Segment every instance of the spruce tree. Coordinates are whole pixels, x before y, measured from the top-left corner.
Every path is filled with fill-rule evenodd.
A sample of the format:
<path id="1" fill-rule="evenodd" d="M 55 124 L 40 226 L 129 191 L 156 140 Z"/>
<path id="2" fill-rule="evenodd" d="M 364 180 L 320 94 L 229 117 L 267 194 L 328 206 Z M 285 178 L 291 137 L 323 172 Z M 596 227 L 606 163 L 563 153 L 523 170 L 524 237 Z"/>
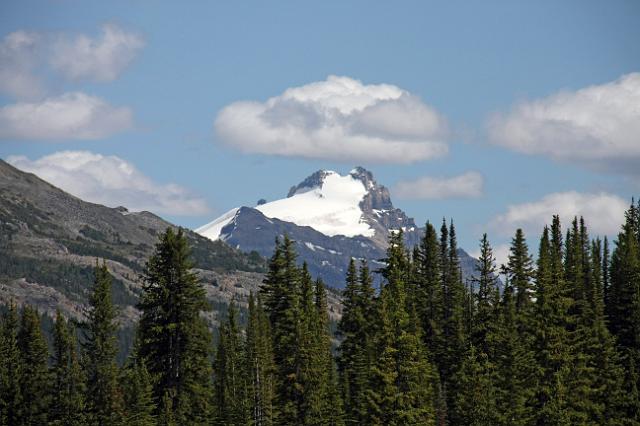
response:
<path id="1" fill-rule="evenodd" d="M 409 265 L 404 248 L 402 231 L 391 235 L 383 276 L 386 282 L 380 293 L 379 313 L 382 319 L 382 324 L 377 343 L 379 354 L 378 361 L 372 371 L 372 383 L 369 393 L 370 423 L 394 425 L 405 424 L 433 424 L 435 419 L 434 395 L 435 373 L 430 363 L 423 343 L 418 319 L 414 310 L 408 310 L 412 305 L 408 300 L 405 288 Z"/>
<path id="2" fill-rule="evenodd" d="M 507 276 L 497 325 L 487 338 L 490 343 L 491 360 L 497 371 L 495 382 L 496 388 L 496 405 L 499 416 L 495 424 L 516 426 L 532 424 L 534 415 L 531 405 L 534 379 L 532 369 L 534 365 L 533 354 L 519 332 L 515 290 L 509 281 Z"/>
<path id="3" fill-rule="evenodd" d="M 157 419 L 155 414 L 156 406 L 153 396 L 153 389 L 151 377 L 142 359 L 134 355 L 130 360 L 128 365 L 123 369 L 122 379 L 124 391 L 124 424 L 134 426 L 153 426 L 157 424 Z"/>
<path id="4" fill-rule="evenodd" d="M 20 386 L 21 404 L 18 425 L 38 425 L 47 423 L 50 406 L 50 398 L 49 387 L 51 383 L 48 368 L 48 348 L 41 329 L 39 313 L 33 308 L 27 305 L 23 309 L 18 337 L 18 345 L 20 349 L 21 363 Z"/>
<path id="5" fill-rule="evenodd" d="M 492 367 L 486 354 L 482 352 L 478 353 L 473 345 L 471 345 L 461 364 L 460 369 L 457 373 L 455 379 L 459 392 L 456 392 L 453 409 L 458 426 L 485 426 L 498 424 L 499 420 L 496 404 L 496 392 L 494 387 Z"/>
<path id="6" fill-rule="evenodd" d="M 497 300 L 495 300 L 495 296 L 497 288 L 497 278 L 495 262 L 495 258 L 486 233 L 484 233 L 480 243 L 480 254 L 476 268 L 476 276 L 472 279 L 477 285 L 475 316 L 472 329 L 471 342 L 475 347 L 474 351 L 486 354 L 489 352 L 488 344 L 486 340 L 487 335 L 491 327 L 495 326 L 495 316 Z"/>
<path id="7" fill-rule="evenodd" d="M 56 316 L 53 339 L 53 390 L 52 394 L 53 398 L 50 415 L 50 423 L 54 425 L 74 426 L 84 424 L 85 420 L 83 416 L 84 406 L 84 394 L 85 390 L 83 373 L 81 369 L 77 347 L 77 340 L 75 330 L 71 322 L 67 322 L 58 309 Z"/>
<path id="8" fill-rule="evenodd" d="M 562 269 L 562 241 L 559 218 L 554 216 L 551 231 L 545 226 L 540 242 L 537 262 L 535 296 L 535 352 L 538 366 L 534 403 L 536 414 L 536 424 L 541 425 L 551 424 L 562 425 L 569 425 L 566 388 L 569 374 L 572 368 L 567 329 L 569 308 L 572 302 L 566 295 L 564 281 L 561 273 L 555 273 L 554 269 Z"/>
<path id="9" fill-rule="evenodd" d="M 15 303 L 11 302 L 7 311 L 3 316 L 0 338 L 2 342 L 0 346 L 1 351 L 0 356 L 0 424 L 5 425 L 19 425 L 22 418 L 22 410 L 21 378 L 23 367 L 18 340 L 19 326 L 19 319 L 17 307 Z"/>
<path id="10" fill-rule="evenodd" d="M 229 305 L 227 321 L 220 327 L 219 342 L 216 353 L 214 368 L 214 384 L 216 400 L 216 422 L 220 424 L 238 425 L 246 423 L 249 415 L 246 396 L 246 386 L 242 360 L 242 352 L 243 344 L 237 322 L 238 311 L 233 300 Z"/>
<path id="11" fill-rule="evenodd" d="M 270 426 L 274 424 L 274 409 L 273 404 L 275 389 L 274 374 L 275 368 L 273 358 L 270 323 L 267 316 L 263 309 L 260 297 L 256 303 L 253 293 L 249 295 L 248 318 L 244 356 L 244 369 L 247 380 L 247 396 L 250 409 L 250 423 L 257 426 Z"/>
<path id="12" fill-rule="evenodd" d="M 443 285 L 441 267 L 441 258 L 440 247 L 436 231 L 432 224 L 427 222 L 424 233 L 414 257 L 415 267 L 416 294 L 415 296 L 417 313 L 420 318 L 423 331 L 423 337 L 432 361 L 436 361 L 437 355 L 442 354 L 443 350 L 440 346 L 442 339 L 444 310 Z"/>
<path id="13" fill-rule="evenodd" d="M 89 302 L 89 309 L 85 326 L 84 359 L 84 367 L 87 377 L 87 421 L 91 424 L 103 426 L 120 424 L 122 420 L 122 395 L 118 382 L 119 372 L 116 363 L 117 346 L 116 333 L 118 326 L 116 320 L 116 309 L 113 304 L 111 291 L 112 281 L 105 263 L 100 266 L 96 265 L 93 290 Z"/>
<path id="14" fill-rule="evenodd" d="M 276 367 L 276 402 L 277 422 L 283 424 L 296 424 L 299 420 L 299 410 L 301 403 L 301 389 L 299 365 L 300 356 L 299 349 L 299 338 L 302 325 L 300 312 L 301 306 L 300 270 L 296 265 L 296 254 L 294 248 L 294 242 L 285 236 L 282 244 L 276 239 L 276 245 L 261 292 L 264 298 L 265 306 L 270 318 L 273 340 L 274 359 Z"/>
<path id="15" fill-rule="evenodd" d="M 143 292 L 138 306 L 142 313 L 139 326 L 140 345 L 139 352 L 146 365 L 154 383 L 154 396 L 159 403 L 158 413 L 162 419 L 171 419 L 181 424 L 206 424 L 211 420 L 213 391 L 211 359 L 211 336 L 206 323 L 200 314 L 209 309 L 204 290 L 194 272 L 187 239 L 181 228 L 176 233 L 170 226 L 162 235 L 145 267 Z"/>

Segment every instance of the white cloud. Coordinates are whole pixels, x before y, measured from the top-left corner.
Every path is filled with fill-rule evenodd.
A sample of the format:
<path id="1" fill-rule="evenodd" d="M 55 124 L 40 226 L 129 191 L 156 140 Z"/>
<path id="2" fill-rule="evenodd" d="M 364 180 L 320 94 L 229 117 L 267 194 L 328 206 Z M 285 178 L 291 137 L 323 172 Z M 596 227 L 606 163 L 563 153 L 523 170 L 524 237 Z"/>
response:
<path id="1" fill-rule="evenodd" d="M 42 80 L 33 72 L 38 63 L 38 55 L 42 38 L 39 34 L 33 32 L 21 31 L 17 31 L 6 35 L 0 43 L 0 92 L 7 93 L 14 97 L 22 99 L 33 99 L 42 96 L 45 92 Z"/>
<path id="2" fill-rule="evenodd" d="M 100 98 L 77 92 L 46 99 L 40 102 L 22 102 L 5 106 L 0 108 L 0 139 L 31 140 L 47 140 L 96 139 L 103 138 L 115 133 L 129 129 L 133 126 L 132 111 L 127 107 L 113 107 Z"/>
<path id="3" fill-rule="evenodd" d="M 105 24 L 102 28 L 101 38 L 92 38 L 83 34 L 72 36 L 65 35 L 59 36 L 52 46 L 51 61 L 53 68 L 61 72 L 70 79 L 88 79 L 98 81 L 113 81 L 130 64 L 145 44 L 144 40 L 137 34 L 125 30 L 114 24 Z"/>
<path id="4" fill-rule="evenodd" d="M 52 33 L 19 30 L 8 34 L 0 41 L 0 91 L 20 100 L 37 100 L 47 95 L 46 78 L 50 72 L 59 73 L 71 80 L 85 79 L 103 82 L 115 80 L 135 58 L 146 42 L 137 34 L 126 30 L 114 24 L 104 24 L 100 37 L 92 38 L 84 34 Z"/>
<path id="5" fill-rule="evenodd" d="M 405 199 L 437 199 L 460 198 L 469 198 L 480 197 L 483 192 L 483 177 L 480 173 L 471 171 L 458 176 L 450 177 L 422 177 L 416 180 L 408 181 L 400 181 L 393 188 L 392 193 L 397 197 Z"/>
<path id="6" fill-rule="evenodd" d="M 489 138 L 494 143 L 527 154 L 536 154 L 545 155 L 555 160 L 569 161 L 583 164 L 591 168 L 619 173 L 640 174 L 640 152 L 640 73 L 630 73 L 615 81 L 600 85 L 590 86 L 574 92 L 565 91 L 543 99 L 519 103 L 508 114 L 496 114 L 489 121 Z"/>
<path id="7" fill-rule="evenodd" d="M 232 103 L 219 112 L 215 121 L 215 130 L 223 142 L 244 152 L 323 159 L 350 162 L 356 161 L 382 163 L 409 163 L 445 155 L 449 151 L 445 140 L 448 132 L 446 120 L 433 108 L 425 104 L 416 96 L 395 86 L 386 84 L 366 85 L 348 77 L 329 76 L 326 80 L 288 89 L 283 93 L 264 102 L 247 101 Z"/>
<path id="8" fill-rule="evenodd" d="M 175 184 L 158 184 L 143 174 L 132 164 L 116 156 L 105 156 L 87 151 L 62 151 L 33 160 L 23 156 L 9 156 L 7 162 L 24 171 L 33 173 L 54 185 L 84 200 L 113 207 L 122 205 L 134 211 L 146 210 L 161 214 L 188 215 L 198 216 L 209 212 L 206 202 L 202 199 L 191 194 L 184 188 Z"/>
<path id="9" fill-rule="evenodd" d="M 527 235 L 540 235 L 545 224 L 550 224 L 553 215 L 559 215 L 564 226 L 568 226 L 575 216 L 583 216 L 591 235 L 616 235 L 624 219 L 624 211 L 628 208 L 629 202 L 616 195 L 602 192 L 598 193 L 581 193 L 573 191 L 566 192 L 549 194 L 537 201 L 507 206 L 507 211 L 493 219 L 491 226 L 503 235 L 512 235 L 517 228 L 522 228 Z"/>

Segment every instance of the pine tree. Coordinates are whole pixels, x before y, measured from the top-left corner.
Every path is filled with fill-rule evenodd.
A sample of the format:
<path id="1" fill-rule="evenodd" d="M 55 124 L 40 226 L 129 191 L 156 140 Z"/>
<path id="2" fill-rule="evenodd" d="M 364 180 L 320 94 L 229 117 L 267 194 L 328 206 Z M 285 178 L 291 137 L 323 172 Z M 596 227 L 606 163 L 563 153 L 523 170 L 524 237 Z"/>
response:
<path id="1" fill-rule="evenodd" d="M 535 327 L 535 351 L 538 367 L 535 394 L 536 424 L 541 425 L 553 424 L 558 425 L 569 425 L 566 389 L 569 374 L 572 365 L 567 332 L 568 312 L 571 302 L 566 293 L 561 273 L 562 263 L 562 240 L 559 217 L 554 215 L 551 232 L 545 227 L 539 246 L 536 275 Z"/>
<path id="2" fill-rule="evenodd" d="M 414 261 L 416 265 L 415 269 L 416 293 L 415 297 L 417 313 L 421 321 L 424 339 L 432 361 L 435 362 L 438 354 L 442 354 L 443 350 L 440 346 L 442 342 L 442 325 L 444 314 L 443 281 L 442 280 L 440 247 L 436 231 L 432 224 L 427 222 L 424 235 L 418 247 Z"/>
<path id="3" fill-rule="evenodd" d="M 472 344 L 462 362 L 460 369 L 457 373 L 455 379 L 459 392 L 455 395 L 454 410 L 456 414 L 457 424 L 464 426 L 485 426 L 498 424 L 499 420 L 497 413 L 495 389 L 493 383 L 493 375 L 492 368 L 485 353 L 478 353 Z"/>
<path id="4" fill-rule="evenodd" d="M 519 332 L 515 290 L 509 281 L 508 276 L 503 293 L 497 326 L 487 337 L 490 343 L 491 360 L 496 369 L 496 404 L 499 417 L 496 421 L 495 425 L 530 425 L 533 420 L 533 414 L 530 403 L 533 391 L 532 386 L 533 382 L 532 369 L 534 362 L 533 355 Z"/>
<path id="5" fill-rule="evenodd" d="M 466 351 L 467 343 L 465 320 L 465 310 L 468 299 L 466 288 L 462 282 L 462 278 L 457 250 L 457 239 L 454 225 L 451 221 L 448 232 L 442 234 L 441 241 L 448 233 L 448 248 L 446 256 L 446 271 L 443 284 L 444 304 L 442 326 L 443 331 L 442 336 L 443 342 L 441 346 L 443 350 L 439 363 L 441 379 L 447 391 L 448 398 L 447 403 L 449 408 L 453 406 L 455 393 L 453 378 Z M 455 423 L 456 419 L 450 417 L 453 412 L 449 411 L 450 420 Z"/>
<path id="6" fill-rule="evenodd" d="M 277 239 L 274 253 L 269 263 L 269 269 L 260 293 L 264 296 L 265 306 L 270 318 L 273 338 L 274 361 L 276 366 L 276 400 L 277 422 L 283 424 L 295 424 L 299 420 L 301 400 L 300 391 L 302 386 L 300 382 L 299 359 L 299 338 L 302 325 L 300 319 L 301 301 L 300 272 L 296 264 L 296 254 L 294 248 L 294 242 L 286 236 L 281 244 Z"/>
<path id="7" fill-rule="evenodd" d="M 343 314 L 338 325 L 338 337 L 342 339 L 337 360 L 340 380 L 340 386 L 344 400 L 345 420 L 346 424 L 363 424 L 367 418 L 367 396 L 371 370 L 374 362 L 375 352 L 373 347 L 374 329 L 372 322 L 375 317 L 375 296 L 371 278 L 367 264 L 363 261 L 358 272 L 356 269 L 355 262 L 352 258 L 348 268 L 345 290 L 343 294 Z"/>
<path id="8" fill-rule="evenodd" d="M 475 296 L 476 301 L 475 314 L 472 329 L 471 342 L 477 348 L 477 352 L 487 354 L 489 350 L 486 338 L 489 331 L 495 324 L 495 316 L 497 301 L 495 298 L 497 287 L 497 278 L 495 262 L 495 258 L 486 233 L 484 233 L 480 243 L 480 254 L 476 268 L 477 277 L 472 278 L 477 284 L 478 290 Z"/>
<path id="9" fill-rule="evenodd" d="M 145 362 L 154 384 L 154 396 L 159 403 L 158 414 L 163 421 L 174 421 L 181 424 L 206 424 L 211 420 L 213 392 L 211 360 L 211 335 L 200 313 L 209 309 L 204 290 L 192 269 L 193 265 L 187 240 L 181 228 L 176 234 L 170 227 L 161 236 L 154 253 L 145 266 L 143 292 L 138 306 L 142 313 L 139 326 L 140 346 L 140 355 Z M 170 409 L 166 404 L 170 402 Z"/>
<path id="10" fill-rule="evenodd" d="M 516 298 L 516 308 L 518 313 L 525 312 L 530 307 L 532 291 L 532 286 L 531 279 L 533 275 L 532 259 L 528 252 L 528 248 L 524 234 L 522 229 L 517 229 L 515 236 L 512 240 L 507 268 L 509 279 L 514 289 Z"/>
<path id="11" fill-rule="evenodd" d="M 48 348 L 41 329 L 39 313 L 28 305 L 23 307 L 18 343 L 21 357 L 20 393 L 22 398 L 18 425 L 26 425 L 47 424 L 50 400 L 50 394 L 48 390 L 50 385 L 50 378 L 48 368 Z"/>
<path id="12" fill-rule="evenodd" d="M 252 292 L 249 297 L 248 318 L 246 337 L 245 356 L 244 360 L 245 364 L 244 368 L 247 379 L 247 395 L 250 408 L 250 423 L 257 426 L 270 426 L 274 424 L 274 412 L 273 403 L 275 388 L 274 377 L 275 365 L 274 367 L 269 319 L 263 309 L 260 297 L 256 303 Z"/>
<path id="13" fill-rule="evenodd" d="M 21 387 L 20 385 L 23 368 L 18 341 L 19 325 L 19 320 L 17 306 L 12 302 L 9 306 L 8 310 L 3 316 L 0 339 L 2 341 L 0 357 L 0 424 L 5 425 L 19 425 L 23 415 L 21 411 L 22 403 Z"/>
<path id="14" fill-rule="evenodd" d="M 243 344 L 237 322 L 238 311 L 233 300 L 229 305 L 227 321 L 220 327 L 219 343 L 217 348 L 214 369 L 214 384 L 216 399 L 216 422 L 220 424 L 238 425 L 246 423 L 249 415 L 246 396 L 246 385 L 242 362 L 242 352 Z"/>
<path id="15" fill-rule="evenodd" d="M 377 343 L 379 352 L 378 361 L 372 371 L 372 383 L 369 393 L 370 423 L 394 425 L 405 424 L 435 424 L 434 392 L 435 375 L 422 342 L 418 318 L 413 310 L 407 310 L 413 305 L 408 302 L 405 288 L 409 265 L 404 248 L 402 231 L 391 235 L 385 267 L 383 273 L 386 283 L 381 290 L 379 308 L 382 325 Z"/>
<path id="16" fill-rule="evenodd" d="M 122 379 L 124 390 L 124 424 L 132 426 L 153 426 L 157 424 L 156 414 L 155 416 L 156 406 L 153 396 L 153 388 L 150 375 L 142 359 L 134 355 L 130 360 L 123 372 Z"/>
<path id="17" fill-rule="evenodd" d="M 81 425 L 86 422 L 83 416 L 84 406 L 84 380 L 77 349 L 77 340 L 75 330 L 72 324 L 66 321 L 58 309 L 56 316 L 53 340 L 54 353 L 52 370 L 53 374 L 53 399 L 51 407 L 50 420 L 51 425 L 62 425 L 66 426 Z"/>
<path id="18" fill-rule="evenodd" d="M 93 291 L 90 297 L 87 321 L 85 328 L 84 357 L 84 367 L 87 377 L 87 421 L 91 424 L 103 426 L 120 424 L 122 419 L 122 395 L 118 383 L 119 372 L 116 363 L 117 346 L 116 333 L 118 326 L 116 322 L 116 310 L 112 302 L 111 285 L 111 277 L 104 262 L 101 266 L 96 265 Z"/>

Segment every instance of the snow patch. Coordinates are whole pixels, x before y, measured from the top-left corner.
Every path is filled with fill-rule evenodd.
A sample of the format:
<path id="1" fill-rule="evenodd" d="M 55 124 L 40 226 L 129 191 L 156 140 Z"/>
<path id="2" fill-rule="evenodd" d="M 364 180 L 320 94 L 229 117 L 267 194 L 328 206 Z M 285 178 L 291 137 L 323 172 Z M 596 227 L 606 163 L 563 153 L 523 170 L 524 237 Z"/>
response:
<path id="1" fill-rule="evenodd" d="M 329 236 L 342 235 L 349 237 L 360 235 L 371 238 L 375 232 L 363 219 L 363 213 L 359 204 L 368 192 L 361 181 L 354 178 L 350 175 L 342 176 L 334 172 L 326 172 L 322 185 L 311 188 L 300 189 L 290 197 L 261 205 L 255 208 L 270 218 L 275 218 L 302 226 L 309 226 L 322 233 Z"/>
<path id="2" fill-rule="evenodd" d="M 234 220 L 239 209 L 240 208 L 234 208 L 225 213 L 213 221 L 196 229 L 195 232 L 214 241 L 221 238 L 221 232 L 224 227 L 232 221 Z"/>

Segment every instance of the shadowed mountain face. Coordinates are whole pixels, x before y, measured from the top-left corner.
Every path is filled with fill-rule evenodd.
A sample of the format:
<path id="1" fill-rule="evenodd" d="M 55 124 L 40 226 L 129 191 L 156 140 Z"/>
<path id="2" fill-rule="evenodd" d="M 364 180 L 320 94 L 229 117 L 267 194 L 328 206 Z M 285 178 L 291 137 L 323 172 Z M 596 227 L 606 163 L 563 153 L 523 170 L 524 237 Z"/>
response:
<path id="1" fill-rule="evenodd" d="M 8 303 L 11 299 L 19 304 L 29 303 L 35 305 L 41 312 L 53 315 L 58 307 L 68 316 L 82 320 L 93 278 L 93 268 L 97 260 L 105 261 L 114 278 L 113 289 L 114 301 L 120 308 L 120 321 L 123 327 L 131 326 L 139 316 L 135 307 L 141 287 L 140 274 L 161 233 L 172 224 L 149 212 L 129 212 L 125 207 L 111 208 L 83 201 L 51 185 L 32 174 L 25 173 L 0 160 L 0 303 Z M 266 266 L 264 258 L 256 253 L 245 254 L 222 241 L 212 241 L 189 230 L 184 230 L 192 247 L 192 255 L 196 269 L 214 309 L 207 314 L 209 321 L 214 325 L 232 297 L 236 298 L 242 308 L 250 291 L 257 291 Z M 335 315 L 340 309 L 336 294 L 330 293 L 330 305 Z"/>
<path id="2" fill-rule="evenodd" d="M 242 207 L 231 211 L 195 231 L 214 240 L 222 240 L 243 251 L 255 251 L 266 257 L 271 255 L 276 237 L 281 238 L 285 235 L 296 241 L 300 261 L 306 261 L 312 274 L 320 276 L 331 286 L 338 288 L 344 287 L 344 278 L 350 258 L 366 259 L 374 270 L 382 267 L 390 231 L 402 229 L 408 247 L 414 247 L 422 236 L 424 229 L 417 227 L 413 219 L 408 217 L 403 211 L 393 206 L 388 189 L 375 181 L 371 172 L 358 166 L 346 176 L 341 176 L 334 172 L 321 170 L 314 173 L 290 189 L 286 198 L 267 203 L 262 200 L 256 208 Z M 476 260 L 460 248 L 459 253 L 462 272 L 465 279 L 472 276 Z"/>

